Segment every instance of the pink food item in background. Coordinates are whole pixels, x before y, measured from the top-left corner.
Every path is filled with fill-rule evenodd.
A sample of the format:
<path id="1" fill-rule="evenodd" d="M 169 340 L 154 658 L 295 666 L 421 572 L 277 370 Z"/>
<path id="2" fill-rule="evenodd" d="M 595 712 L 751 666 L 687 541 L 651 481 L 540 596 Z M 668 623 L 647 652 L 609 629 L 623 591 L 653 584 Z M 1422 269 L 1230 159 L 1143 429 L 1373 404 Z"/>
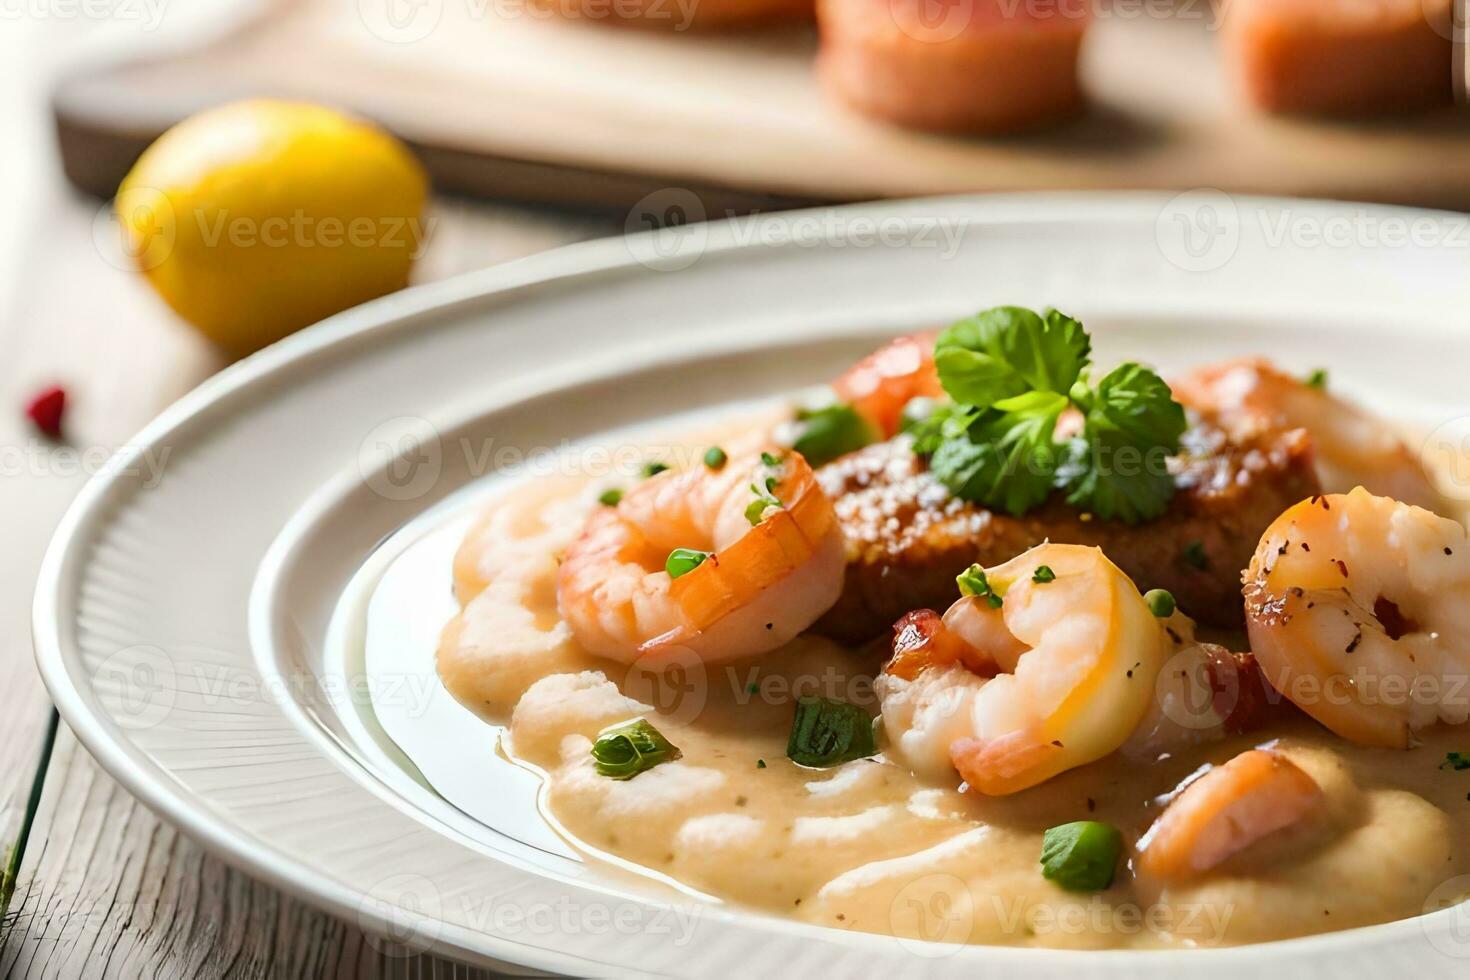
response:
<path id="1" fill-rule="evenodd" d="M 1082 40 L 1091 18 L 1089 0 L 818 0 L 817 13 L 821 42 L 817 67 L 823 83 L 836 97 L 866 115 L 903 126 L 927 130 L 977 134 L 1007 132 L 1039 126 L 1075 112 L 1081 101 L 1076 68 Z"/>
<path id="2" fill-rule="evenodd" d="M 1227 65 L 1251 104 L 1272 112 L 1342 114 L 1402 111 L 1452 101 L 1450 0 L 1230 0 L 1222 6 L 1222 38 Z"/>
<path id="3" fill-rule="evenodd" d="M 62 433 L 62 425 L 66 403 L 66 392 L 61 386 L 53 385 L 39 392 L 29 400 L 25 408 L 26 416 L 37 429 L 51 439 L 59 439 Z"/>

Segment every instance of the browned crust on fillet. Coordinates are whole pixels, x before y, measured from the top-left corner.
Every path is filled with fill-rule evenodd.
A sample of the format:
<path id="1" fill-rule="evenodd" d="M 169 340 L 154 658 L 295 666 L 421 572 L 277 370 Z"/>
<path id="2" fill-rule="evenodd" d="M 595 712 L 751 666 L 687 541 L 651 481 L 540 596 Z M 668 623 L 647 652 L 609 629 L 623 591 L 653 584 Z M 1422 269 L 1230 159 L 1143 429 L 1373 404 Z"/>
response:
<path id="1" fill-rule="evenodd" d="M 1221 430 L 1194 419 L 1182 455 L 1170 462 L 1180 488 L 1163 517 L 1135 527 L 1085 517 L 1058 496 L 1019 519 L 950 497 L 903 438 L 872 446 L 831 463 L 818 474 L 833 499 L 847 541 L 848 564 L 843 595 L 814 628 L 845 643 L 862 643 L 883 634 L 902 614 L 921 607 L 945 608 L 957 595 L 954 577 L 972 563 L 999 564 L 1044 541 L 1099 546 L 1141 589 L 1168 588 L 1184 612 L 1206 624 L 1236 628 L 1244 623 L 1240 579 L 1266 527 L 1287 507 L 1319 491 L 1306 434 L 1297 430 L 1248 447 L 1230 444 Z M 1197 540 L 1208 559 L 1204 568 L 1195 567 L 1185 555 L 1189 545 Z"/>

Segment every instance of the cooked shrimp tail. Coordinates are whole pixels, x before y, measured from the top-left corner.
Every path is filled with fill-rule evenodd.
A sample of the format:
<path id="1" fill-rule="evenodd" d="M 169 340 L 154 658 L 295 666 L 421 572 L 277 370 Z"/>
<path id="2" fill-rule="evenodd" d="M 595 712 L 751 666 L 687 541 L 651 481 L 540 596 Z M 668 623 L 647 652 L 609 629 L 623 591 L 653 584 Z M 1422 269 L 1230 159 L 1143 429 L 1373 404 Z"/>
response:
<path id="1" fill-rule="evenodd" d="M 1124 743 L 1151 706 L 1158 673 L 1172 647 L 1161 619 L 1157 618 L 1129 579 L 1096 548 L 1045 543 L 1004 564 L 985 571 L 988 584 L 1001 599 L 999 606 L 977 596 L 959 600 L 937 624 L 933 612 L 901 620 L 894 657 L 878 680 L 886 727 L 901 756 L 919 771 L 936 773 L 940 757 L 977 792 L 993 795 L 1013 793 L 1111 753 Z"/>
<path id="2" fill-rule="evenodd" d="M 789 452 L 779 456 L 761 452 L 731 460 L 718 471 L 703 466 L 655 476 L 592 516 L 582 534 L 564 556 L 558 580 L 558 604 L 579 643 L 591 653 L 628 662 L 688 650 L 705 660 L 724 660 L 763 653 L 789 642 L 834 603 L 843 584 L 844 542 L 830 502 L 801 454 Z M 696 566 L 673 576 L 665 566 L 676 548 L 701 556 Z"/>
<path id="3" fill-rule="evenodd" d="M 1323 792 L 1311 776 L 1276 750 L 1256 749 L 1241 754 L 1220 766 L 1210 768 L 1186 784 L 1140 840 L 1136 865 L 1140 873 L 1161 878 L 1182 878 L 1203 873 L 1275 832 L 1307 819 L 1322 808 Z"/>
<path id="4" fill-rule="evenodd" d="M 1373 495 L 1360 488 L 1348 494 L 1316 497 L 1288 509 L 1265 532 L 1244 579 L 1248 632 L 1266 681 L 1333 732 L 1359 744 L 1404 748 L 1412 745 L 1416 731 L 1436 722 L 1459 724 L 1470 718 L 1470 542 L 1462 525 L 1411 505 Z"/>

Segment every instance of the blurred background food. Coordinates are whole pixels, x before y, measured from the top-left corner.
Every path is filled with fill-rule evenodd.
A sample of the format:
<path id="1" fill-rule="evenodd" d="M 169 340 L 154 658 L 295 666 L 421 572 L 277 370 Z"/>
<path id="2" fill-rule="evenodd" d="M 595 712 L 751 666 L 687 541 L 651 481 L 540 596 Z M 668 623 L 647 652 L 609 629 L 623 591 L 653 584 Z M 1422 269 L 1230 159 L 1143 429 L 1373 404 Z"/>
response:
<path id="1" fill-rule="evenodd" d="M 211 0 L 216 16 L 110 58 L 83 62 L 60 76 L 51 93 L 63 168 L 77 189 L 117 200 L 128 252 L 172 309 L 233 356 L 241 356 L 327 315 L 403 286 L 424 242 L 425 170 L 439 191 L 627 217 L 626 228 L 823 202 L 974 191 L 1199 188 L 1453 206 L 1470 206 L 1470 126 L 1454 104 L 1457 57 L 1452 0 L 1076 0 Z M 229 230 L 284 221 L 405 225 L 399 242 L 322 246 L 315 230 L 284 248 L 241 247 Z"/>
<path id="2" fill-rule="evenodd" d="M 374 126 L 321 106 L 256 98 L 205 110 L 176 126 L 148 148 L 122 182 L 113 205 L 140 270 L 175 311 L 231 355 L 244 356 L 331 314 L 407 286 L 413 262 L 423 245 L 427 179 L 416 159 L 395 139 Z"/>

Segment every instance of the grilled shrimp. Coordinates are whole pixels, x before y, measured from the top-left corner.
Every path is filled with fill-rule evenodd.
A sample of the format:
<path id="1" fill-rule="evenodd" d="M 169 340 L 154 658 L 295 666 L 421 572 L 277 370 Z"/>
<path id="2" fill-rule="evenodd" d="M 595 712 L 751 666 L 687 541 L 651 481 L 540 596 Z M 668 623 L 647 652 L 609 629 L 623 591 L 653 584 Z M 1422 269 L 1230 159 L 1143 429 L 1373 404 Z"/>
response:
<path id="1" fill-rule="evenodd" d="M 1470 542 L 1462 525 L 1416 507 L 1357 489 L 1348 494 L 1316 497 L 1288 509 L 1266 530 L 1245 577 L 1247 624 L 1252 647 L 1267 682 L 1336 734 L 1362 745 L 1408 748 L 1416 731 L 1436 722 L 1463 724 L 1470 713 Z"/>
<path id="2" fill-rule="evenodd" d="M 565 551 L 557 580 L 557 605 L 579 644 L 590 653 L 615 660 L 653 664 L 681 649 L 709 662 L 765 653 L 792 640 L 835 602 L 843 583 L 844 543 L 831 504 L 802 455 L 788 451 L 782 456 L 756 452 L 732 458 L 718 471 L 703 465 L 653 476 L 589 518 L 580 537 Z M 665 566 L 675 549 L 690 549 L 698 565 L 675 576 Z"/>
<path id="3" fill-rule="evenodd" d="M 1221 766 L 1209 767 L 1186 783 L 1138 843 L 1137 869 L 1143 874 L 1161 878 L 1182 878 L 1205 872 L 1271 834 L 1311 817 L 1323 808 L 1323 791 L 1312 777 L 1282 754 L 1267 747 L 1243 752 Z"/>
<path id="4" fill-rule="evenodd" d="M 917 771 L 937 776 L 946 771 L 945 761 L 973 788 L 988 795 L 1005 795 L 1036 785 L 1063 771 L 1095 760 L 1119 748 L 1148 713 L 1158 673 L 1173 648 L 1162 620 L 1155 617 L 1131 581 L 1096 548 L 1045 543 L 985 573 L 990 587 L 1003 600 L 998 609 L 985 597 L 962 598 L 944 615 L 940 630 L 920 612 L 899 623 L 894 656 L 877 681 L 886 731 L 895 752 Z M 1051 569 L 1051 576 L 1035 576 L 1040 565 Z"/>
<path id="5" fill-rule="evenodd" d="M 839 399 L 851 405 L 856 412 L 887 439 L 899 432 L 904 407 L 916 397 L 939 398 L 945 396 L 934 363 L 934 346 L 939 331 L 926 331 L 897 338 L 860 361 L 834 382 L 832 386 Z"/>
<path id="6" fill-rule="evenodd" d="M 1246 443 L 1301 428 L 1311 437 L 1319 479 L 1328 492 L 1345 492 L 1357 486 L 1429 509 L 1441 509 L 1443 504 L 1418 457 L 1386 422 L 1324 389 L 1283 372 L 1262 358 L 1245 358 L 1199 368 L 1170 384 L 1180 402 L 1210 416 L 1239 442 Z"/>

